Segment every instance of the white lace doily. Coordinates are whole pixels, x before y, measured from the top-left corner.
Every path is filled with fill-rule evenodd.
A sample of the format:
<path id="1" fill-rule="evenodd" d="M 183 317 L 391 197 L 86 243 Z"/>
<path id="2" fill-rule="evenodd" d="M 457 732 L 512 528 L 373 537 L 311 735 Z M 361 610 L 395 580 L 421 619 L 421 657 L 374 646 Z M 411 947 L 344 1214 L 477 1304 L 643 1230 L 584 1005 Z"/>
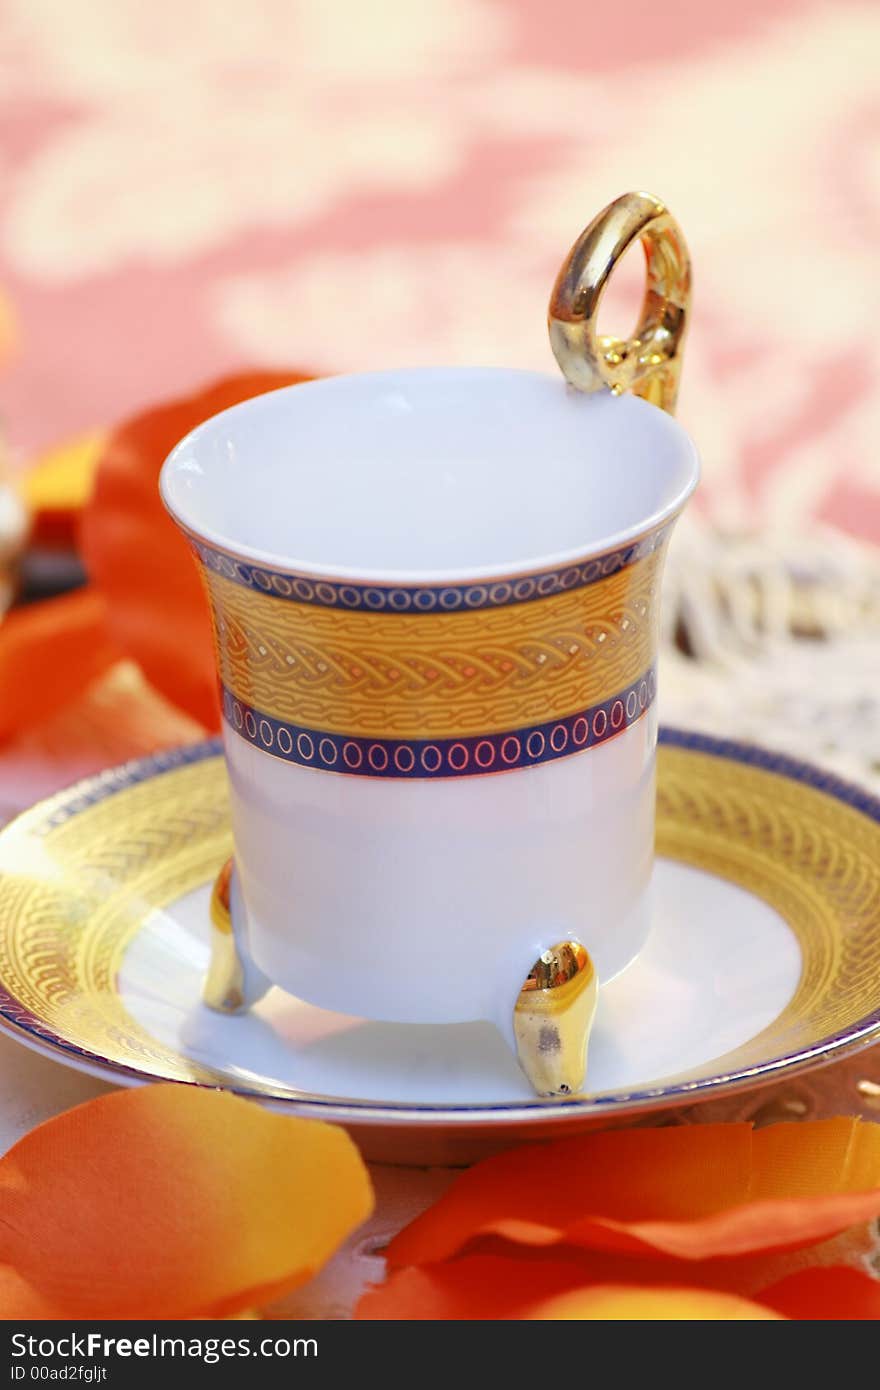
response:
<path id="1" fill-rule="evenodd" d="M 823 765 L 842 776 L 880 790 L 880 552 L 829 530 L 798 535 L 768 534 L 724 537 L 706 530 L 693 516 L 685 515 L 674 534 L 664 583 L 664 636 L 660 689 L 660 711 L 662 721 L 765 745 Z"/>

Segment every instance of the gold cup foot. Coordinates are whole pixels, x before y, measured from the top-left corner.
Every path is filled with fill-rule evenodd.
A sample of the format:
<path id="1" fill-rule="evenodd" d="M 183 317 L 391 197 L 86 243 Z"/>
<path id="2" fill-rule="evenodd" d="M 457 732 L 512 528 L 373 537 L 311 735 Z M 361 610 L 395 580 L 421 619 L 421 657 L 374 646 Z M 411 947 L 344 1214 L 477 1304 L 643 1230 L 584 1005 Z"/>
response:
<path id="1" fill-rule="evenodd" d="M 589 954 L 579 942 L 561 942 L 545 951 L 533 967 L 517 999 L 514 1011 L 514 1033 L 520 1066 L 539 1095 L 564 1097 L 579 1094 L 584 1088 L 588 1045 L 598 1001 L 598 979 Z"/>
<path id="2" fill-rule="evenodd" d="M 222 867 L 214 884 L 210 906 L 211 930 L 211 957 L 202 992 L 203 1002 L 213 1010 L 226 1014 L 237 1014 L 245 1011 L 265 994 L 268 988 L 268 981 L 245 960 L 234 930 L 231 905 L 233 861 L 229 859 Z"/>

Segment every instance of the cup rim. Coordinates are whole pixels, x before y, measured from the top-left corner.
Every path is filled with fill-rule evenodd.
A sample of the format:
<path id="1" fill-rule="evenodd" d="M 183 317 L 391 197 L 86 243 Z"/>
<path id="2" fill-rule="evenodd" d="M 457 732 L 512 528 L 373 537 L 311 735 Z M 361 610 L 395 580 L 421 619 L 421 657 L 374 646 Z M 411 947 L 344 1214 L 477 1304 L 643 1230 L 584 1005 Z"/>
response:
<path id="1" fill-rule="evenodd" d="M 682 453 L 690 466 L 685 481 L 667 504 L 628 526 L 608 533 L 595 542 L 506 563 L 439 569 L 407 569 L 356 567 L 311 561 L 299 563 L 295 558 L 235 540 L 213 528 L 192 523 L 171 499 L 169 481 L 179 456 L 227 416 L 247 413 L 269 398 L 297 392 L 327 392 L 352 379 L 373 381 L 377 385 L 416 377 L 449 379 L 487 375 L 558 382 L 552 374 L 527 369 L 496 367 L 413 367 L 397 369 L 338 374 L 288 385 L 248 398 L 212 415 L 182 437 L 164 460 L 159 477 L 159 493 L 164 506 L 178 527 L 193 540 L 232 559 L 296 577 L 367 585 L 416 587 L 515 579 L 594 560 L 636 543 L 675 522 L 700 480 L 700 460 L 694 441 L 676 419 L 658 407 L 630 394 L 617 397 L 621 406 L 631 412 L 651 412 L 662 417 L 663 427 L 677 436 Z"/>

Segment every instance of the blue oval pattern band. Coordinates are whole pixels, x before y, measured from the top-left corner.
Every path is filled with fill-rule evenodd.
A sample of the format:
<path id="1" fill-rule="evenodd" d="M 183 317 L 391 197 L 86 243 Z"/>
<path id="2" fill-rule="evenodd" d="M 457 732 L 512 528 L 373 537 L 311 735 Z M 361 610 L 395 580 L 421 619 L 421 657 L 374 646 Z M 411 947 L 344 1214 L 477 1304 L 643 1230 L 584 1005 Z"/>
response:
<path id="1" fill-rule="evenodd" d="M 221 687 L 224 718 L 232 730 L 249 743 L 274 757 L 313 769 L 349 775 L 410 780 L 484 775 L 534 766 L 595 747 L 633 725 L 652 704 L 656 694 L 656 673 L 653 667 L 624 690 L 597 705 L 567 717 L 504 732 L 473 736 L 417 740 L 355 737 L 316 730 L 281 721 L 254 708 Z"/>
<path id="2" fill-rule="evenodd" d="M 206 567 L 238 585 L 281 599 L 318 606 L 370 612 L 425 614 L 497 608 L 543 598 L 595 584 L 653 553 L 665 542 L 673 521 L 619 549 L 558 569 L 455 585 L 397 585 L 350 583 L 270 570 L 213 548 L 190 534 L 190 544 Z"/>

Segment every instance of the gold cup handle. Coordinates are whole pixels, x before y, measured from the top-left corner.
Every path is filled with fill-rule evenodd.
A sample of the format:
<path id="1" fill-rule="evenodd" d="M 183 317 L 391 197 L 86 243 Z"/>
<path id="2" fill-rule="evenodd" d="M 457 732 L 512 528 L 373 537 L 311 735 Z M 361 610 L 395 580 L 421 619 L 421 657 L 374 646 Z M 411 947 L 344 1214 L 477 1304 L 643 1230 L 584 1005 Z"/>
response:
<path id="1" fill-rule="evenodd" d="M 567 381 L 578 390 L 589 393 L 605 388 L 617 395 L 629 390 L 671 413 L 675 410 L 690 303 L 691 277 L 690 259 L 682 231 L 660 200 L 642 191 L 623 195 L 598 214 L 574 244 L 560 270 L 549 302 L 548 327 L 554 354 Z M 614 268 L 631 244 L 640 238 L 646 258 L 647 282 L 638 325 L 632 338 L 621 339 L 597 334 L 599 300 Z"/>

